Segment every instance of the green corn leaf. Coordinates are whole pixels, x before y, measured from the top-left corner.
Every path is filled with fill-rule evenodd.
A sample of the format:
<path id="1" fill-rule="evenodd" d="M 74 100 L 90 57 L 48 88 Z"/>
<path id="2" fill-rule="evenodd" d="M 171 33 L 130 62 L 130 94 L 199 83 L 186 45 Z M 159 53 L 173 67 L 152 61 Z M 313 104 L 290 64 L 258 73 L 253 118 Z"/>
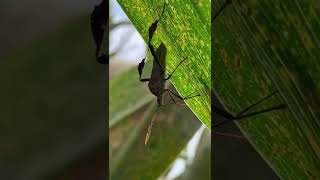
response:
<path id="1" fill-rule="evenodd" d="M 294 1 L 266 0 L 234 0 L 232 4 L 224 10 L 213 24 L 213 42 L 214 47 L 212 56 L 215 57 L 213 78 L 216 84 L 215 89 L 226 107 L 235 114 L 251 104 L 274 91 L 278 90 L 280 94 L 251 111 L 255 111 L 282 103 L 286 104 L 287 108 L 281 111 L 265 113 L 245 120 L 239 121 L 238 124 L 257 150 L 282 179 L 320 179 L 320 125 L 319 121 L 320 109 L 320 65 L 319 36 L 320 25 L 319 21 L 320 9 L 319 1 L 308 0 Z M 215 11 L 223 1 L 217 1 L 213 2 Z"/>
<path id="2" fill-rule="evenodd" d="M 210 1 L 201 1 L 193 2 L 185 0 L 168 1 L 163 15 L 160 20 L 152 44 L 157 48 L 160 44 L 160 40 L 166 47 L 168 52 L 166 62 L 166 73 L 170 74 L 183 59 L 187 56 L 187 61 L 180 66 L 171 78 L 171 81 L 181 96 L 185 97 L 192 93 L 197 93 L 202 96 L 185 101 L 203 124 L 210 129 L 211 125 L 211 120 L 210 116 L 211 108 L 210 94 L 211 80 L 211 59 L 210 17 Z M 148 41 L 148 30 L 150 25 L 159 18 L 164 5 L 164 1 L 155 1 L 149 0 L 145 1 L 139 0 L 118 0 L 119 3 L 133 24 L 147 43 Z"/>

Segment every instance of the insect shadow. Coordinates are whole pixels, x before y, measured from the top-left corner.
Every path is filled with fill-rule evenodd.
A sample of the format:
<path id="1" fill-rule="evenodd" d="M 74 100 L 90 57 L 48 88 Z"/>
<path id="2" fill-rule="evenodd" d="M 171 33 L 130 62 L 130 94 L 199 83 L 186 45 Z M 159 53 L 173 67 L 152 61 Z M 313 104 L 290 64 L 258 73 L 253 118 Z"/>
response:
<path id="1" fill-rule="evenodd" d="M 167 50 L 165 46 L 162 41 L 156 52 L 151 42 L 154 34 L 157 28 L 159 22 L 165 11 L 166 3 L 164 3 L 163 9 L 161 14 L 158 20 L 151 24 L 149 28 L 149 36 L 148 47 L 153 57 L 153 64 L 152 68 L 151 77 L 147 78 L 142 78 L 142 73 L 145 63 L 145 58 L 138 64 L 139 80 L 142 82 L 148 82 L 148 86 L 151 93 L 156 96 L 157 100 L 157 109 L 156 114 L 158 111 L 159 107 L 164 105 L 162 101 L 164 94 L 168 93 L 170 97 L 174 104 L 177 104 L 177 101 L 173 98 L 175 97 L 182 101 L 199 96 L 199 94 L 195 95 L 191 95 L 195 93 L 192 93 L 185 97 L 181 96 L 169 89 L 165 88 L 165 82 L 171 78 L 174 73 L 182 63 L 186 61 L 187 57 L 186 56 L 167 77 L 165 72 L 166 68 L 166 56 Z M 153 123 L 155 118 L 153 118 L 148 128 L 148 131 L 145 140 L 145 145 L 146 145 L 150 136 Z"/>
<path id="2" fill-rule="evenodd" d="M 109 13 L 108 8 L 107 0 L 103 0 L 99 5 L 95 6 L 93 11 L 91 14 L 91 27 L 92 35 L 93 35 L 96 46 L 95 57 L 96 55 L 96 60 L 101 64 L 107 64 L 109 63 L 105 53 L 101 53 L 100 51 L 101 51 L 102 44 L 104 37 L 104 33 L 106 29 L 108 26 L 108 17 L 107 13 L 108 11 Z"/>
<path id="3" fill-rule="evenodd" d="M 285 104 L 276 105 L 276 106 L 265 109 L 255 112 L 251 113 L 247 113 L 249 110 L 255 107 L 278 93 L 278 91 L 275 91 L 263 98 L 239 112 L 238 114 L 234 116 L 234 115 L 226 110 L 222 105 L 214 92 L 212 92 L 214 104 L 213 102 L 213 109 L 214 121 L 212 124 L 211 130 L 225 124 L 243 119 L 261 114 L 279 110 L 286 108 Z M 232 2 L 232 0 L 225 0 L 221 7 L 218 10 L 214 15 L 212 20 L 211 22 L 213 23 L 225 8 L 229 6 Z M 221 121 L 217 120 L 221 119 Z"/>

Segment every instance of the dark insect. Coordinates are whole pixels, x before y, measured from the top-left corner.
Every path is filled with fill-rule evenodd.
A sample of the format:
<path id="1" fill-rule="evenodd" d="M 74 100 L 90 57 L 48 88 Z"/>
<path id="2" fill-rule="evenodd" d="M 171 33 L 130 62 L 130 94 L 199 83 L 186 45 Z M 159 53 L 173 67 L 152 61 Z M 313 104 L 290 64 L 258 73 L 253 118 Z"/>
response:
<path id="1" fill-rule="evenodd" d="M 152 38 L 157 28 L 158 23 L 164 12 L 166 4 L 164 4 L 162 13 L 161 14 L 160 18 L 153 23 L 149 28 L 149 37 L 148 46 L 153 57 L 154 58 L 152 71 L 151 76 L 150 78 L 141 78 L 143 69 L 145 62 L 144 64 L 145 59 L 144 59 L 138 64 L 139 80 L 142 82 L 149 82 L 148 85 L 150 92 L 157 97 L 157 105 L 158 103 L 157 111 L 160 106 L 163 105 L 162 102 L 162 98 L 164 94 L 164 93 L 168 93 L 171 99 L 175 104 L 178 103 L 174 100 L 173 96 L 177 97 L 181 101 L 195 97 L 200 96 L 198 93 L 198 95 L 190 96 L 195 93 L 193 93 L 190 95 L 186 97 L 182 97 L 179 95 L 170 90 L 165 88 L 165 82 L 170 79 L 176 70 L 187 58 L 184 58 L 177 66 L 172 72 L 169 76 L 165 77 L 165 69 L 166 49 L 165 44 L 161 43 L 156 52 L 152 44 L 151 43 Z M 146 136 L 145 141 L 145 145 L 146 145 L 150 136 L 153 123 L 153 122 L 155 118 L 153 118 L 149 126 L 147 135 Z"/>
<path id="2" fill-rule="evenodd" d="M 108 5 L 106 0 L 104 0 L 97 6 L 95 6 L 93 11 L 91 14 L 91 29 L 94 40 L 96 45 L 96 49 L 95 54 L 97 61 L 102 64 L 108 64 L 108 61 L 105 53 L 100 53 L 105 31 L 108 26 L 108 14 L 107 16 L 108 9 Z"/>
<path id="3" fill-rule="evenodd" d="M 173 95 L 180 99 L 181 100 L 185 100 L 193 97 L 200 96 L 198 95 L 193 96 L 184 98 L 177 94 L 173 92 L 169 89 L 165 89 L 165 81 L 169 80 L 176 70 L 187 58 L 184 58 L 177 66 L 173 71 L 168 77 L 165 77 L 165 66 L 166 52 L 166 48 L 162 42 L 160 46 L 159 47 L 157 53 L 155 52 L 154 48 L 151 43 L 152 38 L 157 27 L 158 21 L 159 23 L 160 18 L 154 22 L 149 28 L 149 39 L 148 46 L 152 55 L 154 59 L 154 61 L 151 76 L 150 78 L 141 78 L 142 74 L 142 71 L 144 67 L 144 63 L 145 59 L 144 59 L 138 64 L 139 80 L 142 82 L 149 82 L 148 86 L 152 94 L 154 94 L 157 98 L 158 107 L 162 105 L 162 97 L 165 92 L 168 92 L 174 103 L 175 101 L 172 96 Z M 163 9 L 161 16 L 160 15 L 161 18 L 164 12 L 165 8 L 165 3 Z"/>

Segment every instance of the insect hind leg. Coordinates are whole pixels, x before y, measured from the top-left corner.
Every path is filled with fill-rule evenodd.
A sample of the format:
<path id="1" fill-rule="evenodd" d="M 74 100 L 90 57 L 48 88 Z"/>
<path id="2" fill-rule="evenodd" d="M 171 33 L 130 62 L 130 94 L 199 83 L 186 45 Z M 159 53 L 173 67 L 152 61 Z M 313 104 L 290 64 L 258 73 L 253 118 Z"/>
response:
<path id="1" fill-rule="evenodd" d="M 236 117 L 240 117 L 242 115 L 246 112 L 259 104 L 260 104 L 273 96 L 278 93 L 279 93 L 279 91 L 275 91 L 265 97 L 261 99 L 253 104 L 244 109 L 236 115 Z"/>
<path id="2" fill-rule="evenodd" d="M 163 6 L 163 9 L 161 14 L 158 19 L 154 22 L 153 22 L 149 28 L 149 45 L 151 41 L 155 31 L 156 31 L 158 23 L 163 15 L 165 10 L 166 5 L 167 3 L 165 2 Z"/>
<path id="3" fill-rule="evenodd" d="M 213 18 L 211 23 L 217 18 L 226 7 L 232 3 L 232 0 L 225 0 L 223 4 L 218 10 L 215 14 Z"/>
<path id="4" fill-rule="evenodd" d="M 169 80 L 174 73 L 177 69 L 187 58 L 186 56 L 177 66 L 170 75 L 166 78 L 165 79 L 165 80 Z"/>
<path id="5" fill-rule="evenodd" d="M 175 104 L 179 104 L 177 103 L 188 99 L 189 99 L 200 96 L 200 94 L 192 95 L 192 94 L 196 93 L 194 92 L 190 94 L 185 97 L 181 97 L 181 96 L 175 93 L 169 89 L 164 89 L 165 92 L 169 92 L 168 93 L 171 99 L 174 103 Z M 178 98 L 181 100 L 175 101 L 174 99 L 172 95 L 173 95 Z"/>
<path id="6" fill-rule="evenodd" d="M 244 115 L 236 117 L 233 119 L 228 119 L 217 124 L 212 126 L 212 128 L 215 128 L 220 126 L 234 121 L 238 121 L 248 117 L 251 117 L 256 115 L 265 113 L 274 111 L 279 110 L 281 110 L 287 107 L 285 106 L 287 105 L 281 104 L 280 105 L 273 107 L 261 110 L 262 111 L 256 111 L 258 112 L 251 113 Z"/>
<path id="7" fill-rule="evenodd" d="M 226 120 L 216 124 L 211 127 L 214 128 L 215 128 L 222 125 L 226 124 L 230 122 L 237 121 L 245 118 L 254 116 L 260 114 L 261 114 L 278 110 L 282 110 L 282 109 L 286 108 L 286 106 L 285 104 L 281 104 L 273 107 L 264 109 L 259 111 L 247 114 L 243 114 L 246 112 L 250 109 L 251 109 L 255 106 L 263 102 L 271 97 L 277 93 L 279 92 L 277 91 L 276 91 L 265 97 L 253 104 L 243 110 L 234 117 L 230 118 L 230 117 Z"/>

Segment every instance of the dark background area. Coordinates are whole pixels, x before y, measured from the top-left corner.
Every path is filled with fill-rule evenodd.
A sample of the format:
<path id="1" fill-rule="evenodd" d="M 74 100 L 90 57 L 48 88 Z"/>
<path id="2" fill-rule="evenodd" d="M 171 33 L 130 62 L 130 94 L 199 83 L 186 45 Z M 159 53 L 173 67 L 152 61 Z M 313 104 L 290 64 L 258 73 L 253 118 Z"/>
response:
<path id="1" fill-rule="evenodd" d="M 212 132 L 212 177 L 215 177 L 216 179 L 231 180 L 241 179 L 252 180 L 258 179 L 261 180 L 274 180 L 279 179 L 278 177 L 268 165 L 249 143 L 249 142 L 241 132 L 234 122 L 231 122 L 215 128 Z M 214 106 L 220 109 L 224 109 L 214 92 L 212 92 L 213 98 Z M 223 122 L 228 120 L 220 116 L 213 112 L 213 122 Z"/>
<path id="2" fill-rule="evenodd" d="M 278 177 L 268 165 L 262 158 L 255 150 L 246 139 L 217 135 L 216 136 L 213 131 L 212 144 L 212 176 L 219 180 L 221 179 L 226 180 L 233 180 L 240 179 L 253 180 L 257 179 L 262 180 L 275 180 L 279 179 Z M 224 126 L 220 127 L 214 131 L 219 132 L 227 133 L 231 135 L 238 135 L 243 136 L 241 132 L 238 128 L 233 122 Z"/>
<path id="3" fill-rule="evenodd" d="M 51 179 L 107 179 L 107 147 L 106 143 L 107 95 L 107 68 L 97 63 L 94 56 L 94 44 L 91 36 L 90 25 L 90 14 L 94 6 L 99 1 L 71 0 L 39 1 L 41 0 L 13 1 L 0 1 L 0 20 L 2 24 L 0 30 L 0 68 L 1 96 L 0 125 L 1 129 L 0 144 L 0 179 L 20 180 Z"/>
<path id="4" fill-rule="evenodd" d="M 53 31 L 74 17 L 78 17 L 82 15 L 88 14 L 92 9 L 93 5 L 100 1 L 96 0 L 91 1 L 81 0 L 78 1 L 74 0 L 57 0 L 53 1 L 29 0 L 22 1 L 14 0 L 11 1 L 7 0 L 2 0 L 0 3 L 1 10 L 0 13 L 0 20 L 2 24 L 0 30 L 0 38 L 2 42 L 0 46 L 0 53 L 1 57 L 7 54 L 18 47 L 22 48 L 36 39 L 38 39 L 47 33 Z"/>

